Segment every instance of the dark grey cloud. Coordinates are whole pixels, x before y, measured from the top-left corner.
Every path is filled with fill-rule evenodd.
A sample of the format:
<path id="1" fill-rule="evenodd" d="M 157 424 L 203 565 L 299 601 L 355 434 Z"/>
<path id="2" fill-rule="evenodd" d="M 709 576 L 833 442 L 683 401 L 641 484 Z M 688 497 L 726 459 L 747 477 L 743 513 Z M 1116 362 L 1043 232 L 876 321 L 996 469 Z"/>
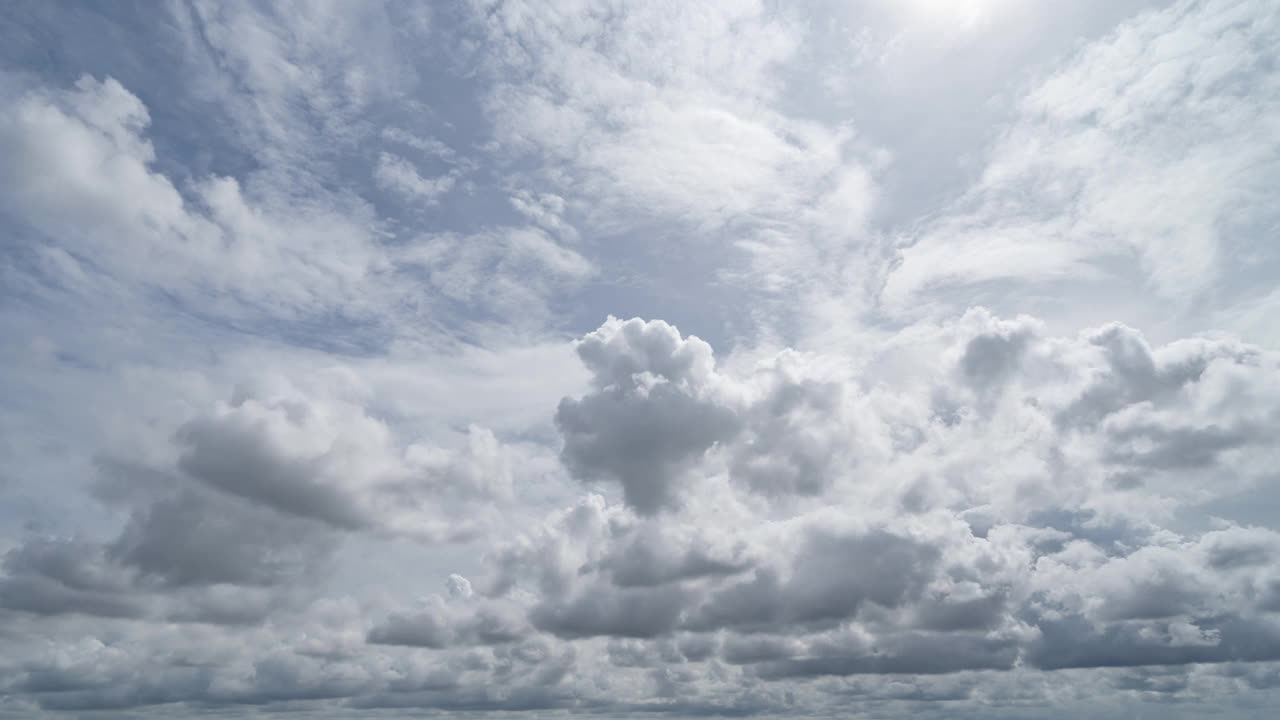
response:
<path id="1" fill-rule="evenodd" d="M 599 563 L 599 569 L 609 574 L 614 584 L 623 587 L 650 586 L 705 577 L 729 576 L 742 572 L 750 567 L 751 561 L 744 556 L 744 549 L 741 544 L 731 547 L 719 547 L 712 545 L 708 538 L 695 536 L 682 543 L 668 529 L 653 525 L 645 525 L 612 548 Z"/>
<path id="2" fill-rule="evenodd" d="M 368 526 L 372 521 L 338 489 L 319 481 L 325 467 L 306 458 L 291 458 L 273 444 L 266 426 L 234 416 L 221 419 L 205 418 L 194 420 L 181 428 L 178 438 L 187 447 L 179 465 L 182 470 L 210 486 L 266 504 L 284 512 L 320 519 L 340 527 L 352 529 Z"/>
<path id="3" fill-rule="evenodd" d="M 81 614 L 112 618 L 161 617 L 171 621 L 223 624 L 254 624 L 296 601 L 295 592 L 319 579 L 334 547 L 333 539 L 316 526 L 266 510 L 223 499 L 193 488 L 158 498 L 136 510 L 115 539 L 105 543 L 76 539 L 32 538 L 6 555 L 0 585 L 0 607 L 40 615 Z"/>
<path id="4" fill-rule="evenodd" d="M 367 639 L 369 643 L 441 649 L 454 646 L 494 645 L 517 642 L 529 635 L 531 631 L 519 609 L 496 604 L 462 605 L 437 602 L 429 609 L 407 613 L 394 613 L 384 622 L 374 626 L 368 633 Z"/>
<path id="5" fill-rule="evenodd" d="M 618 588 L 602 585 L 593 585 L 585 588 L 574 596 L 559 600 L 545 601 L 531 610 L 530 619 L 537 628 L 564 638 L 603 636 L 649 638 L 668 634 L 678 627 L 684 614 L 697 599 L 693 594 L 681 587 L 670 585 L 647 588 Z"/>
<path id="6" fill-rule="evenodd" d="M 829 648 L 824 652 L 797 658 L 762 663 L 756 670 L 760 677 L 772 680 L 824 676 L 842 676 L 862 674 L 937 674 L 980 669 L 1005 670 L 1012 668 L 1019 655 L 1018 645 L 1009 639 L 969 633 L 934 634 L 930 633 L 905 633 L 878 639 L 878 648 L 875 652 L 852 653 L 842 648 Z"/>
<path id="7" fill-rule="evenodd" d="M 253 586 L 279 585 L 300 582 L 317 571 L 333 547 L 333 540 L 315 525 L 244 503 L 219 497 L 197 490 L 184 490 L 135 511 L 119 537 L 108 548 L 109 556 L 119 564 L 135 568 L 145 576 L 174 586 L 218 584 L 222 583 Z"/>
<path id="8" fill-rule="evenodd" d="M 1006 590 L 996 589 L 968 597 L 936 596 L 926 593 L 915 608 L 920 626 L 926 629 L 945 632 L 956 631 L 967 631 L 994 628 L 1001 624 L 1010 606 L 1010 599 Z"/>
<path id="9" fill-rule="evenodd" d="M 731 437 L 737 430 L 736 414 L 711 396 L 714 364 L 710 346 L 695 337 L 682 338 L 674 328 L 661 321 L 646 322 L 634 318 L 624 322 L 613 319 L 578 343 L 578 354 L 593 376 L 594 391 L 580 399 L 563 399 L 556 413 L 556 423 L 564 439 L 563 459 L 574 476 L 584 480 L 608 479 L 621 483 L 626 501 L 640 513 L 649 514 L 677 504 L 684 472 L 717 442 Z"/>
<path id="10" fill-rule="evenodd" d="M 459 542 L 473 537 L 486 522 L 495 521 L 497 505 L 511 499 L 513 470 L 507 448 L 489 430 L 472 425 L 456 439 L 457 447 L 437 447 L 403 441 L 361 404 L 344 398 L 300 391 L 281 379 L 268 377 L 239 387 L 228 404 L 220 404 L 181 425 L 174 439 L 181 451 L 176 470 L 205 486 L 294 517 L 318 521 L 346 531 L 374 531 Z"/>
<path id="11" fill-rule="evenodd" d="M 563 461 L 579 480 L 611 479 L 620 483 L 627 503 L 644 515 L 679 507 L 682 494 L 698 477 L 700 463 L 715 448 L 727 451 L 729 476 L 751 491 L 774 497 L 819 496 L 857 464 L 858 430 L 853 416 L 857 389 L 848 379 L 808 366 L 805 356 L 785 351 L 744 377 L 718 373 L 711 348 L 695 336 L 685 337 L 667 323 L 634 319 L 623 321 L 612 319 L 577 344 L 579 356 L 593 376 L 593 391 L 581 398 L 567 398 L 560 403 L 555 420 L 564 440 Z"/>
<path id="12" fill-rule="evenodd" d="M 1025 658 L 1033 666 L 1045 669 L 1180 665 L 1201 663 L 1280 661 L 1280 630 L 1267 620 L 1248 620 L 1228 615 L 1200 620 L 1194 626 L 1198 631 L 1209 634 L 1209 639 L 1181 643 L 1167 635 L 1168 626 L 1161 623 L 1112 623 L 1099 628 L 1079 616 L 1040 620 L 1037 624 L 1041 638 L 1029 646 Z"/>
<path id="13" fill-rule="evenodd" d="M 732 635 L 722 644 L 720 657 L 729 664 L 742 665 L 785 659 L 800 654 L 802 647 L 798 642 L 788 637 L 761 635 L 750 635 L 744 636 Z"/>
<path id="14" fill-rule="evenodd" d="M 4 555 L 3 568 L 7 576 L 0 578 L 0 606 L 12 610 L 43 615 L 78 613 L 108 617 L 142 617 L 147 611 L 146 601 L 130 592 L 128 572 L 109 561 L 102 547 L 91 542 L 75 539 L 33 538 Z"/>
<path id="15" fill-rule="evenodd" d="M 565 439 L 564 457 L 566 465 L 574 475 L 588 481 L 604 479 L 620 482 L 628 503 L 641 512 L 651 514 L 677 503 L 684 470 L 717 442 L 731 436 L 735 430 L 734 415 L 726 409 L 702 402 L 674 386 L 664 383 L 647 390 L 642 397 L 620 389 L 607 389 L 582 399 L 563 401 L 556 413 L 557 425 Z"/>
<path id="16" fill-rule="evenodd" d="M 1117 689 L 1161 693 L 1176 693 L 1187 689 L 1190 681 L 1184 669 L 1152 668 L 1132 671 L 1116 675 L 1111 678 L 1111 685 Z"/>
<path id="17" fill-rule="evenodd" d="M 322 577 L 338 540 L 323 525 L 217 493 L 184 479 L 175 469 L 106 458 L 95 465 L 100 474 L 93 483 L 94 495 L 113 509 L 128 510 L 127 519 L 114 538 L 104 541 L 75 538 L 29 538 L 6 555 L 0 585 L 0 604 L 12 610 L 38 615 L 80 614 L 108 618 L 159 619 L 172 622 L 254 626 L 280 609 L 299 606 L 300 597 Z"/>
<path id="18" fill-rule="evenodd" d="M 1142 402 L 1160 403 L 1169 401 L 1182 388 L 1199 380 L 1212 362 L 1221 359 L 1237 363 L 1250 363 L 1254 352 L 1233 342 L 1219 341 L 1185 340 L 1157 351 L 1153 349 L 1142 334 L 1134 329 L 1117 323 L 1105 326 L 1088 334 L 1083 340 L 1100 352 L 1104 362 L 1103 369 L 1068 407 L 1058 415 L 1058 422 L 1071 427 L 1086 426 L 1100 422 L 1104 417 L 1127 406 Z"/>
<path id="19" fill-rule="evenodd" d="M 988 327 L 971 337 L 964 346 L 958 365 L 962 376 L 967 382 L 982 390 L 989 391 L 999 387 L 1016 374 L 1023 357 L 1038 334 L 1038 326 L 1028 319 L 1023 318 L 1018 321 L 1010 322 L 990 321 Z"/>
<path id="20" fill-rule="evenodd" d="M 691 662 L 698 662 L 706 659 L 714 654 L 718 647 L 718 642 L 714 635 L 704 634 L 694 634 L 679 639 L 677 647 L 685 659 Z"/>
<path id="21" fill-rule="evenodd" d="M 689 627 L 702 630 L 724 627 L 768 628 L 788 625 L 839 621 L 854 616 L 864 603 L 871 602 L 888 607 L 897 606 L 918 595 L 938 564 L 939 552 L 935 547 L 885 530 L 835 532 L 823 529 L 811 531 L 793 557 L 786 558 L 792 567 L 785 571 L 773 568 L 758 568 L 749 580 L 739 581 L 716 592 L 690 618 Z"/>
<path id="22" fill-rule="evenodd" d="M 616 667 L 637 668 L 649 668 L 668 661 L 679 662 L 683 657 L 670 641 L 653 642 L 629 638 L 611 638 L 607 645 L 607 656 L 610 663 Z"/>
<path id="23" fill-rule="evenodd" d="M 438 649 L 447 647 L 453 643 L 455 630 L 450 627 L 437 615 L 429 613 L 420 613 L 413 615 L 392 615 L 386 622 L 371 629 L 368 635 L 368 641 L 377 644 L 404 645 Z"/>

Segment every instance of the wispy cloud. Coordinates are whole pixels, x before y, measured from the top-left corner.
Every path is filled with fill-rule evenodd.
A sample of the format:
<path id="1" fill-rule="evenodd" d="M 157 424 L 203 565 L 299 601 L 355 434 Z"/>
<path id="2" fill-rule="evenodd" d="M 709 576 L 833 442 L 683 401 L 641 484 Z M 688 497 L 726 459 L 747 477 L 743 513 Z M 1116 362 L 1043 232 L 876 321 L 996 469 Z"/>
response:
<path id="1" fill-rule="evenodd" d="M 1109 264 L 1133 265 L 1153 291 L 1171 301 L 1194 300 L 1213 290 L 1224 273 L 1239 273 L 1241 262 L 1274 262 L 1240 231 L 1271 222 L 1259 200 L 1277 173 L 1273 152 L 1278 140 L 1273 122 L 1278 94 L 1273 76 L 1258 76 L 1258 68 L 1269 61 L 1275 18 L 1265 7 L 1243 3 L 1180 4 L 1133 20 L 1079 53 L 1020 101 L 1018 117 L 991 149 L 980 181 L 952 208 L 913 236 L 886 288 L 886 300 L 897 307 L 910 303 L 914 295 L 941 287 L 1002 279 L 1032 282 L 1069 276 L 1109 274 Z"/>
<path id="2" fill-rule="evenodd" d="M 453 173 L 430 178 L 423 177 L 412 163 L 399 156 L 384 152 L 379 157 L 374 173 L 374 178 L 378 185 L 384 189 L 402 194 L 408 198 L 429 205 L 435 204 L 454 187 L 457 178 Z"/>

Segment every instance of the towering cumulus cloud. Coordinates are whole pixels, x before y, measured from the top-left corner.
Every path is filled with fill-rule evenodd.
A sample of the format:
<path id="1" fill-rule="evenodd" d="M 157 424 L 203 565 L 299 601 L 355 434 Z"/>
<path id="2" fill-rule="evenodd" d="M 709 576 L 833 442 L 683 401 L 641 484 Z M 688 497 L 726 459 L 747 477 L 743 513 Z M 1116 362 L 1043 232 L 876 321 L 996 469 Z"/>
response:
<path id="1" fill-rule="evenodd" d="M 645 515 L 676 503 L 681 483 L 695 480 L 685 474 L 718 442 L 735 434 L 737 420 L 732 409 L 721 404 L 716 396 L 717 380 L 711 348 L 697 337 L 683 339 L 675 328 L 662 321 L 646 322 L 636 319 L 624 322 L 611 318 L 606 324 L 580 341 L 576 352 L 592 374 L 593 391 L 579 400 L 563 399 L 556 414 L 556 423 L 565 439 L 563 455 L 570 472 L 586 480 L 601 475 L 620 482 L 628 505 Z"/>
<path id="2" fill-rule="evenodd" d="M 0 719 L 367 717 L 1166 718 L 1270 719 L 1280 704 L 1280 220 L 1280 4 L 1259 0 L 1082 0 L 1070 3 L 709 0 L 693 3 L 533 0 L 96 4 L 15 0 L 0 12 Z"/>

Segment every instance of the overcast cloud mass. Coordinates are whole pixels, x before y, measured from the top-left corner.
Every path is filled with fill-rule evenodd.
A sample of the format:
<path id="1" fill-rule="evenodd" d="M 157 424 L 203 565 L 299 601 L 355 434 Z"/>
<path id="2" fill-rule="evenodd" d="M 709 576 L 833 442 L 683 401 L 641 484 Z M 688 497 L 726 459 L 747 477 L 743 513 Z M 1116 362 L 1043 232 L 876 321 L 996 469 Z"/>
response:
<path id="1" fill-rule="evenodd" d="M 0 718 L 464 717 L 1273 718 L 1280 694 L 1280 4 L 1266 0 L 942 0 L 629 2 L 562 0 L 442 0 L 438 2 L 17 2 L 0 8 Z"/>

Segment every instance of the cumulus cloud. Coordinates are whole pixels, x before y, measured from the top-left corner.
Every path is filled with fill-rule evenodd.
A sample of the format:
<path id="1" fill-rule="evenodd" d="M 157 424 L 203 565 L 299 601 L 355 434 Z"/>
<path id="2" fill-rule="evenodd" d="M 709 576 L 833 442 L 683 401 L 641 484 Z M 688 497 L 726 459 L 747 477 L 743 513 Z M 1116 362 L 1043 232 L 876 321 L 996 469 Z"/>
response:
<path id="1" fill-rule="evenodd" d="M 408 646 L 441 649 L 453 646 L 473 647 L 479 645 L 496 645 L 516 642 L 531 634 L 528 625 L 518 608 L 497 603 L 480 601 L 462 605 L 470 596 L 456 595 L 447 601 L 433 595 L 423 603 L 424 607 L 417 610 L 393 613 L 382 623 L 374 626 L 368 633 L 368 641 L 375 644 Z"/>
<path id="2" fill-rule="evenodd" d="M 256 397 L 251 390 L 242 391 L 232 401 L 188 422 L 178 429 L 176 439 L 183 449 L 178 464 L 183 473 L 210 487 L 261 503 L 289 515 L 317 520 L 344 529 L 378 528 L 430 537 L 461 536 L 473 531 L 467 517 L 444 517 L 439 506 L 445 502 L 472 503 L 508 499 L 512 492 L 511 459 L 490 431 L 472 425 L 458 451 L 415 444 L 400 445 L 387 426 L 351 403 L 301 395 L 286 387 L 282 393 Z"/>
<path id="3" fill-rule="evenodd" d="M 676 503 L 682 472 L 717 442 L 736 432 L 733 413 L 714 399 L 714 363 L 709 345 L 695 337 L 686 339 L 667 323 L 611 320 L 579 343 L 577 352 L 592 373 L 595 392 L 579 400 L 562 400 L 555 419 L 565 439 L 564 459 L 573 473 L 584 479 L 604 478 L 620 482 L 629 504 L 646 514 Z"/>
<path id="4" fill-rule="evenodd" d="M 1269 660 L 1269 579 L 1226 592 L 1234 581 L 1201 573 L 1266 565 L 1273 531 L 1238 527 L 1189 537 L 1144 529 L 1162 516 L 1125 508 L 1126 499 L 1149 495 L 1156 504 L 1196 502 L 1198 492 L 1178 481 L 1210 467 L 1233 483 L 1261 482 L 1257 463 L 1271 452 L 1261 437 L 1242 436 L 1232 444 L 1200 451 L 1189 435 L 1171 434 L 1165 462 L 1150 462 L 1162 441 L 1146 436 L 1144 458 L 1116 452 L 1135 440 L 1127 417 L 1167 411 L 1191 426 L 1231 427 L 1257 412 L 1244 403 L 1211 401 L 1224 395 L 1214 376 L 1277 372 L 1270 354 L 1229 341 L 1185 340 L 1154 348 L 1134 330 L 1114 325 L 1069 338 L 1054 337 L 1030 317 L 1006 322 L 979 309 L 911 345 L 935 352 L 938 383 L 934 390 L 885 401 L 885 386 L 869 394 L 853 380 L 828 378 L 811 394 L 796 373 L 822 364 L 787 355 L 740 374 L 717 369 L 709 348 L 663 324 L 612 320 L 579 343 L 579 354 L 594 374 L 595 398 L 611 393 L 637 403 L 670 403 L 653 388 L 680 390 L 685 408 L 699 400 L 724 415 L 723 453 L 700 441 L 692 452 L 640 438 L 647 474 L 612 471 L 623 487 L 623 508 L 586 504 L 508 551 L 538 564 L 504 580 L 545 595 L 530 613 L 535 626 L 564 637 L 671 638 L 681 631 L 729 633 L 723 656 L 731 664 L 757 667 L 762 679 L 871 673 L 938 673 L 1012 667 L 1018 660 L 1045 668 Z M 827 500 L 903 496 L 907 505 L 863 508 L 873 524 L 832 515 L 820 505 L 799 505 L 747 533 L 720 526 L 718 540 L 697 525 L 714 517 L 687 504 L 651 505 L 636 501 L 634 484 L 647 482 L 670 494 L 676 474 L 659 474 L 666 456 L 688 482 L 708 483 L 725 472 L 740 493 L 773 495 L 780 487 L 762 488 L 747 475 L 739 485 L 738 435 L 760 434 L 776 443 L 755 453 L 790 458 L 793 439 L 776 425 L 778 414 L 811 419 L 812 403 L 825 418 L 858 418 L 858 424 L 835 425 L 844 443 L 871 434 L 881 453 L 860 453 L 860 463 L 828 462 L 842 447 L 801 445 L 824 461 L 813 472 L 823 479 L 814 488 L 783 486 L 794 496 L 825 492 Z M 1046 474 L 1026 476 L 1017 501 L 1003 494 L 1011 490 L 984 477 L 970 445 L 1006 432 L 1012 422 L 1035 428 L 1015 449 Z M 585 427 L 593 440 L 612 431 L 605 414 L 575 426 L 563 417 L 588 405 L 574 400 L 560 409 L 568 463 L 581 469 Z M 921 459 L 957 473 L 949 486 L 917 484 Z M 719 562 L 683 544 L 682 535 L 721 548 Z M 1136 486 L 1104 482 L 1119 472 L 1151 476 Z M 800 401 L 779 402 L 777 373 L 791 371 L 786 390 Z M 908 443 L 894 442 L 904 418 L 918 422 Z M 567 552 L 564 538 L 594 549 Z M 1235 418 L 1201 416 L 1210 406 Z M 771 640 L 760 632 L 794 632 Z M 1239 645 L 1252 632 L 1255 645 Z"/>
<path id="5" fill-rule="evenodd" d="M 119 537 L 108 546 L 108 555 L 122 565 L 135 568 L 143 575 L 175 586 L 229 584 L 251 586 L 287 584 L 297 582 L 324 558 L 325 544 L 314 528 L 250 507 L 224 501 L 193 490 L 159 498 L 148 506 L 135 510 Z"/>
<path id="6" fill-rule="evenodd" d="M 985 671 L 1276 661 L 1272 615 L 1280 602 L 1273 560 L 1280 538 L 1272 529 L 1231 525 L 1198 533 L 1159 529 L 1171 509 L 1265 481 L 1277 399 L 1257 392 L 1244 402 L 1239 389 L 1263 387 L 1280 369 L 1274 354 L 1233 341 L 1195 338 L 1159 345 L 1118 324 L 1063 337 L 1027 317 L 1007 321 L 977 309 L 950 323 L 897 340 L 883 352 L 929 364 L 934 386 L 866 385 L 821 355 L 788 352 L 753 363 L 719 366 L 709 345 L 664 323 L 611 319 L 576 345 L 592 379 L 586 396 L 561 403 L 556 425 L 565 438 L 564 461 L 580 478 L 619 484 L 618 501 L 592 495 L 512 537 L 499 537 L 478 575 L 443 578 L 447 594 L 381 605 L 370 621 L 344 620 L 329 637 L 345 658 L 358 646 L 430 651 L 458 668 L 411 691 L 381 686 L 382 670 L 340 690 L 376 705 L 404 702 L 449 708 L 458 696 L 437 694 L 560 657 L 557 676 L 532 683 L 592 682 L 575 654 L 600 653 L 617 672 L 660 671 L 643 687 L 713 686 L 734 676 L 771 686 L 808 678 L 886 674 L 916 676 Z M 0 600 L 8 612 L 26 615 L 146 618 L 250 628 L 286 608 L 307 607 L 296 591 L 328 577 L 342 536 L 369 532 L 432 540 L 466 533 L 476 512 L 516 493 L 512 456 L 490 433 L 472 428 L 450 449 L 409 444 L 349 396 L 303 392 L 289 382 L 244 384 L 229 401 L 197 413 L 173 434 L 169 469 L 105 463 L 101 498 L 129 512 L 114 541 L 30 540 L 7 556 Z M 1160 448 L 1198 445 L 1149 419 L 1167 414 L 1187 428 L 1254 428 L 1228 447 L 1172 452 Z M 302 656 L 279 658 L 279 697 L 307 697 L 328 680 Z M 658 407 L 686 415 L 664 421 L 698 440 L 688 445 L 665 441 L 660 422 L 638 437 L 630 418 Z M 766 477 L 790 478 L 800 456 L 813 482 L 760 483 L 760 466 L 778 468 Z M 646 451 L 631 461 L 593 449 L 614 436 L 617 448 L 640 442 Z M 993 481 L 986 449 L 1007 446 L 1010 460 Z M 1216 489 L 1196 482 L 1208 468 L 1221 479 Z M 591 422 L 566 420 L 572 412 L 596 412 Z M 624 402 L 628 412 L 599 412 Z"/>
<path id="7" fill-rule="evenodd" d="M 136 617 L 145 613 L 142 605 L 127 593 L 127 583 L 104 561 L 102 548 L 87 542 L 70 539 L 35 539 L 6 553 L 3 565 L 7 577 L 0 581 L 0 603 L 7 609 L 42 614 L 82 613 L 107 617 Z"/>
<path id="8" fill-rule="evenodd" d="M 7 554 L 4 565 L 6 576 L 0 579 L 0 608 L 40 616 L 84 615 L 99 618 L 159 619 L 178 622 L 226 625 L 256 624 L 279 609 L 298 605 L 297 590 L 313 584 L 327 569 L 334 543 L 314 527 L 253 508 L 230 503 L 188 489 L 137 508 L 116 539 L 103 543 L 81 538 L 32 537 Z"/>

